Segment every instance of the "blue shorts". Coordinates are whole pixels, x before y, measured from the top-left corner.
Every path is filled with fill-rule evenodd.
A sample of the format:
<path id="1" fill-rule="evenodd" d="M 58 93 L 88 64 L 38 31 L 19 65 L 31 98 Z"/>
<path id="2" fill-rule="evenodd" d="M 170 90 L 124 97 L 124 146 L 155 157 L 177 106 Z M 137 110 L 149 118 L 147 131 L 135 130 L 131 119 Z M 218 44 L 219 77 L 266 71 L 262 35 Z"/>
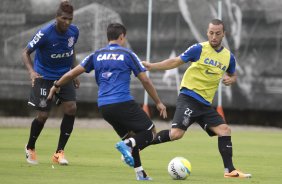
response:
<path id="1" fill-rule="evenodd" d="M 196 122 L 207 132 L 209 136 L 214 136 L 217 135 L 208 128 L 217 126 L 221 124 L 225 124 L 225 122 L 221 116 L 218 113 L 212 106 L 208 106 L 200 102 L 192 97 L 182 94 L 180 94 L 177 100 L 176 106 L 176 110 L 174 115 L 172 124 L 172 128 L 179 128 L 186 131 L 189 127 L 189 126 L 195 122 Z"/>

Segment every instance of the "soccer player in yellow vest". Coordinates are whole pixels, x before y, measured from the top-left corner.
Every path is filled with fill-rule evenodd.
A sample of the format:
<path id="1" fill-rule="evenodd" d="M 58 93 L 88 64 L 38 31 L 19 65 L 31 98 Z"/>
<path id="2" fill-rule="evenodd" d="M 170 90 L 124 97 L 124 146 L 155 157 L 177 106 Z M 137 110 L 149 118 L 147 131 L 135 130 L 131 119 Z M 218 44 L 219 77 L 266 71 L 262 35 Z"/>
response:
<path id="1" fill-rule="evenodd" d="M 180 56 L 154 63 L 142 62 L 145 67 L 149 70 L 166 70 L 175 68 L 185 63 L 191 62 L 182 79 L 180 90 L 176 105 L 176 110 L 173 119 L 171 130 L 161 130 L 151 144 L 158 144 L 179 139 L 182 138 L 189 126 L 195 122 L 196 122 L 207 132 L 209 136 L 218 136 L 218 148 L 223 160 L 224 166 L 224 177 L 229 178 L 237 177 L 240 178 L 250 178 L 252 174 L 245 174 L 234 167 L 232 159 L 232 153 L 231 130 L 224 120 L 211 105 L 221 79 L 224 85 L 228 86 L 236 81 L 236 74 L 235 70 L 236 62 L 234 55 L 229 50 L 222 46 L 222 40 L 225 34 L 224 23 L 220 20 L 214 19 L 209 23 L 207 32 L 208 40 L 209 41 L 196 44 L 191 46 L 183 53 Z"/>

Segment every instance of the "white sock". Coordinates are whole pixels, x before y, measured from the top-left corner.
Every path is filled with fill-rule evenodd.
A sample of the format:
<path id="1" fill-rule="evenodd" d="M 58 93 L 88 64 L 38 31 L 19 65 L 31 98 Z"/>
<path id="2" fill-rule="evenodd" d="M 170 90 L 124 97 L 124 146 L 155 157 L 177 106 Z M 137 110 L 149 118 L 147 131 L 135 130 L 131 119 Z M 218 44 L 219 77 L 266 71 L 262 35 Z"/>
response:
<path id="1" fill-rule="evenodd" d="M 140 171 L 143 171 L 144 170 L 142 166 L 138 166 L 140 167 L 134 168 L 134 169 L 136 173 Z"/>
<path id="2" fill-rule="evenodd" d="M 132 147 L 135 147 L 136 146 L 136 142 L 134 138 L 129 138 L 129 142 L 130 140 L 132 144 Z"/>

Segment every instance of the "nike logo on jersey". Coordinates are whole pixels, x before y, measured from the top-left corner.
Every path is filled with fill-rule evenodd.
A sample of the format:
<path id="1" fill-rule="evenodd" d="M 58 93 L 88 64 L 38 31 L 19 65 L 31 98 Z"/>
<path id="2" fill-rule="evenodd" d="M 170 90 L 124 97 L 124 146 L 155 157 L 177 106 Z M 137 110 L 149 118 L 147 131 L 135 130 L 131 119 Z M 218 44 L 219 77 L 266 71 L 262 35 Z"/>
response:
<path id="1" fill-rule="evenodd" d="M 224 66 L 221 62 L 212 60 L 213 59 L 207 58 L 204 60 L 204 63 L 210 65 L 215 66 L 219 68 L 224 71 L 226 71 L 226 66 Z"/>
<path id="2" fill-rule="evenodd" d="M 122 54 L 115 54 L 109 53 L 107 54 L 99 54 L 97 57 L 97 61 L 108 60 L 119 60 L 123 61 L 124 59 L 124 55 Z"/>
<path id="3" fill-rule="evenodd" d="M 54 43 L 53 46 L 54 47 L 58 45 L 60 43 Z"/>
<path id="4" fill-rule="evenodd" d="M 42 37 L 43 36 L 44 36 L 43 32 L 42 34 L 40 30 L 34 37 L 33 40 L 29 43 L 30 47 L 33 47 Z"/>
<path id="5" fill-rule="evenodd" d="M 210 72 L 208 69 L 204 72 L 207 74 L 218 74 L 215 72 Z"/>

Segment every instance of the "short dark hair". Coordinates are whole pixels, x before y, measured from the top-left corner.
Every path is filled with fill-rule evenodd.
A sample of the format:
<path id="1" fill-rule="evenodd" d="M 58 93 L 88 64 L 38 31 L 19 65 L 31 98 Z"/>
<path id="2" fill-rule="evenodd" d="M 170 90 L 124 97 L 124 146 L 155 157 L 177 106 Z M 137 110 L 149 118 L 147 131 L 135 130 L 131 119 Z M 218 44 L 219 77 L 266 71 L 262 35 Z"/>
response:
<path id="1" fill-rule="evenodd" d="M 117 40 L 120 35 L 123 34 L 124 34 L 125 37 L 126 33 L 126 29 L 125 26 L 119 23 L 110 23 L 107 28 L 107 35 L 108 41 Z"/>
<path id="2" fill-rule="evenodd" d="M 69 1 L 66 0 L 61 2 L 57 11 L 56 17 L 57 16 L 61 16 L 63 12 L 71 14 L 73 14 L 73 7 Z"/>
<path id="3" fill-rule="evenodd" d="M 210 23 L 214 25 L 222 25 L 223 27 L 223 31 L 225 31 L 225 26 L 222 20 L 218 19 L 213 19 L 213 21 L 212 19 Z"/>

